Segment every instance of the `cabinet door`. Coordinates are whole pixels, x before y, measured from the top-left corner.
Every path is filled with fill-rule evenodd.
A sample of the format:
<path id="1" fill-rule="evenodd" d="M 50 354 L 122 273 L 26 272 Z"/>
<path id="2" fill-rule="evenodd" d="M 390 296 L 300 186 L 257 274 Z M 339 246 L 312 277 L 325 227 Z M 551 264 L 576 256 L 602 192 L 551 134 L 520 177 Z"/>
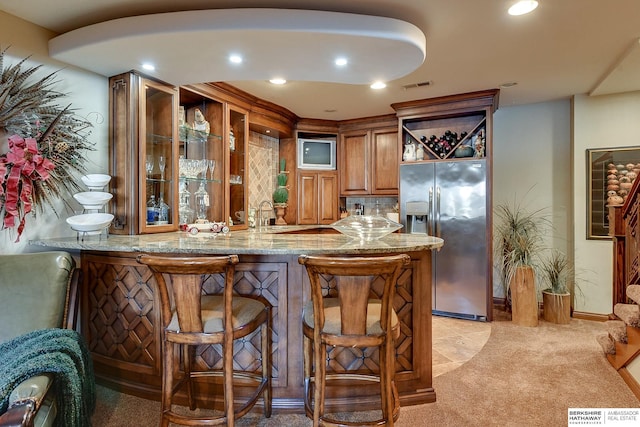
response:
<path id="1" fill-rule="evenodd" d="M 212 98 L 181 88 L 180 93 L 180 112 L 178 116 L 180 145 L 179 154 L 180 185 L 179 190 L 179 222 L 184 223 L 192 223 L 199 219 L 217 222 L 222 221 L 228 221 L 225 217 L 225 190 L 224 183 L 226 155 L 224 133 L 225 135 L 225 104 Z"/>
<path id="2" fill-rule="evenodd" d="M 228 169 L 228 174 L 227 219 L 234 229 L 247 229 L 246 216 L 248 197 L 248 173 L 247 169 L 248 153 L 247 155 L 249 129 L 248 128 L 248 113 L 234 106 L 229 106 L 228 111 L 228 131 L 225 135 L 229 154 Z"/>
<path id="3" fill-rule="evenodd" d="M 340 153 L 340 162 L 338 166 L 340 173 L 340 190 L 342 195 L 366 195 L 370 193 L 369 177 L 370 159 L 369 146 L 370 132 L 367 130 L 360 130 L 356 131 L 351 131 L 341 134 Z"/>
<path id="4" fill-rule="evenodd" d="M 318 224 L 318 172 L 299 172 L 298 185 L 298 224 Z"/>
<path id="5" fill-rule="evenodd" d="M 110 234 L 136 234 L 174 231 L 178 229 L 177 195 L 178 185 L 177 155 L 178 151 L 177 124 L 178 93 L 176 88 L 141 76 L 134 72 L 128 72 L 109 78 L 110 88 L 110 126 L 109 147 L 110 153 L 109 172 L 112 177 L 110 187 L 113 197 L 110 208 L 115 218 L 110 228 Z M 148 206 L 153 198 L 153 206 Z"/>
<path id="6" fill-rule="evenodd" d="M 398 131 L 396 127 L 373 130 L 371 136 L 372 165 L 371 172 L 371 180 L 372 184 L 371 193 L 378 195 L 398 195 L 399 167 L 400 151 L 398 141 Z"/>
<path id="7" fill-rule="evenodd" d="M 338 201 L 339 197 L 338 192 L 338 178 L 336 173 L 319 173 L 318 176 L 318 224 L 330 224 L 338 220 Z"/>
<path id="8" fill-rule="evenodd" d="M 177 156 L 176 121 L 177 91 L 173 88 L 141 77 L 139 88 L 139 134 L 138 138 L 140 158 L 138 170 L 139 182 L 138 209 L 136 213 L 139 217 L 139 232 L 143 233 L 177 231 L 178 221 L 177 213 L 175 209 L 177 194 Z"/>

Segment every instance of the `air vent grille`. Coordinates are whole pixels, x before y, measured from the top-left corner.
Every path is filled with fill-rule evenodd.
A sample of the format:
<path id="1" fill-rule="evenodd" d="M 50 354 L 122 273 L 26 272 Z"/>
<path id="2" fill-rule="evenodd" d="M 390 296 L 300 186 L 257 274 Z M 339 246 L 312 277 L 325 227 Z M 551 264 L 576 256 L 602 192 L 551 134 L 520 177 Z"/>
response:
<path id="1" fill-rule="evenodd" d="M 428 86 L 432 85 L 434 83 L 431 81 L 423 81 L 425 82 L 414 83 L 406 85 L 403 86 L 403 89 L 408 90 L 406 89 L 410 89 Z"/>

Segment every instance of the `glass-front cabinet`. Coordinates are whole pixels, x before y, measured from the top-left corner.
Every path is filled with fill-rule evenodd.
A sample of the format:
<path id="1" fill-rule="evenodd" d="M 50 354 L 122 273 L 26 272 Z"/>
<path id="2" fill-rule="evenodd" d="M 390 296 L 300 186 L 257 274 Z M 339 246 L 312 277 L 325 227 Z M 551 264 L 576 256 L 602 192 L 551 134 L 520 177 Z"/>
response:
<path id="1" fill-rule="evenodd" d="M 129 72 L 110 78 L 110 147 L 109 172 L 112 177 L 110 189 L 114 196 L 111 202 L 110 210 L 114 215 L 114 220 L 110 228 L 111 234 L 134 234 L 173 231 L 178 230 L 177 195 L 177 156 L 178 152 L 176 118 L 178 103 L 178 92 L 174 87 L 148 79 L 134 72 Z"/>
<path id="2" fill-rule="evenodd" d="M 138 209 L 139 214 L 140 232 L 144 233 L 175 230 L 178 217 L 174 208 L 176 199 L 177 179 L 175 156 L 177 152 L 177 145 L 175 135 L 175 116 L 176 92 L 154 82 L 146 81 L 142 87 L 140 116 L 142 120 L 139 129 L 141 145 L 140 155 L 144 165 L 144 174 L 139 172 L 140 188 L 140 193 Z"/>
<path id="3" fill-rule="evenodd" d="M 178 112 L 179 148 L 179 220 L 180 224 L 200 222 L 224 222 L 232 229 L 246 228 L 246 219 L 244 214 L 247 205 L 246 156 L 248 129 L 247 112 L 212 97 L 203 89 L 194 86 L 180 89 L 180 103 Z"/>
<path id="4" fill-rule="evenodd" d="M 111 113 L 110 156 L 111 191 L 114 195 L 110 208 L 115 218 L 110 230 L 111 234 L 137 234 L 176 231 L 181 224 L 206 223 L 224 223 L 232 229 L 247 228 L 245 214 L 248 202 L 247 177 L 248 112 L 231 104 L 225 99 L 218 99 L 207 84 L 177 88 L 145 77 L 134 71 L 110 78 L 111 91 L 110 98 Z"/>

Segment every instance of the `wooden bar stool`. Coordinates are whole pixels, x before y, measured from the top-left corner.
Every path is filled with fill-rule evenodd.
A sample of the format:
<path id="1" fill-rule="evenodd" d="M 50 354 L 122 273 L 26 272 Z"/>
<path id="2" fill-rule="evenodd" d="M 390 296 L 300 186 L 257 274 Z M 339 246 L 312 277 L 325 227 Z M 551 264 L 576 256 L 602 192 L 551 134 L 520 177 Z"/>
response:
<path id="1" fill-rule="evenodd" d="M 396 283 L 402 268 L 410 263 L 410 256 L 403 254 L 383 257 L 330 257 L 301 255 L 297 261 L 306 267 L 311 286 L 311 300 L 303 308 L 305 409 L 308 416 L 313 418 L 313 425 L 343 426 L 384 425 L 392 426 L 399 415 L 399 399 L 394 380 L 395 370 L 395 337 L 399 336 L 399 320 L 392 306 Z M 358 383 L 375 381 L 380 383 L 380 392 L 382 417 L 378 420 L 362 422 L 344 421 L 325 415 L 325 390 L 327 383 L 334 380 L 347 380 L 350 387 Z M 350 347 L 377 347 L 379 351 L 379 374 L 358 371 L 327 374 L 327 346 Z M 377 277 L 384 279 L 382 289 L 374 292 L 372 285 Z M 313 387 L 313 405 L 311 396 Z"/>
<path id="2" fill-rule="evenodd" d="M 252 298 L 233 295 L 233 284 L 237 255 L 209 257 L 165 257 L 145 254 L 138 256 L 137 262 L 149 266 L 156 280 L 161 303 L 162 337 L 162 394 L 161 405 L 162 415 L 161 426 L 168 426 L 170 422 L 183 425 L 195 426 L 224 424 L 232 427 L 235 420 L 250 411 L 262 394 L 265 417 L 271 417 L 271 341 L 269 337 L 271 329 L 271 316 L 269 304 Z M 185 381 L 190 410 L 196 410 L 194 378 L 222 376 L 224 395 L 224 415 L 213 417 L 181 415 L 173 410 L 172 401 L 181 384 Z M 252 333 L 261 327 L 261 372 L 233 371 L 233 342 Z M 221 370 L 192 370 L 195 346 L 221 344 L 223 352 Z M 203 295 L 202 287 L 207 275 L 223 275 L 224 288 L 222 295 Z M 234 408 L 234 383 L 254 387 L 252 395 L 245 400 L 239 408 Z M 175 347 L 180 348 L 184 375 L 179 379 L 179 359 L 175 357 Z"/>

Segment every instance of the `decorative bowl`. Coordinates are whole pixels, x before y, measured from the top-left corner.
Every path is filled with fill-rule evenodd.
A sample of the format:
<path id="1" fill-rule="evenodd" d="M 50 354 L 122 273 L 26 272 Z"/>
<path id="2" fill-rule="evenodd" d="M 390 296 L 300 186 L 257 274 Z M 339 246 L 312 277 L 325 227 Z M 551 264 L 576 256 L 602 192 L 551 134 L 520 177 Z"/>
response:
<path id="1" fill-rule="evenodd" d="M 110 225 L 114 217 L 112 214 L 104 213 L 92 213 L 88 214 L 84 214 L 72 216 L 67 218 L 66 221 L 73 230 L 81 232 L 85 232 L 98 231 L 103 229 Z"/>
<path id="2" fill-rule="evenodd" d="M 83 192 L 77 193 L 73 195 L 74 199 L 83 206 L 84 209 L 89 210 L 93 210 L 100 209 L 107 203 L 112 199 L 113 195 L 110 193 L 95 191 L 90 192 Z"/>
<path id="3" fill-rule="evenodd" d="M 331 227 L 343 234 L 352 238 L 356 238 L 362 240 L 369 241 L 378 239 L 398 230 L 404 226 L 381 216 L 351 215 L 331 224 Z"/>
<path id="4" fill-rule="evenodd" d="M 101 174 L 89 174 L 81 177 L 81 179 L 88 188 L 92 190 L 101 190 L 109 183 L 111 179 L 111 175 Z"/>
<path id="5" fill-rule="evenodd" d="M 474 151 L 473 147 L 465 145 L 464 145 L 457 147 L 455 150 L 455 157 L 460 158 L 471 157 L 474 155 Z"/>

